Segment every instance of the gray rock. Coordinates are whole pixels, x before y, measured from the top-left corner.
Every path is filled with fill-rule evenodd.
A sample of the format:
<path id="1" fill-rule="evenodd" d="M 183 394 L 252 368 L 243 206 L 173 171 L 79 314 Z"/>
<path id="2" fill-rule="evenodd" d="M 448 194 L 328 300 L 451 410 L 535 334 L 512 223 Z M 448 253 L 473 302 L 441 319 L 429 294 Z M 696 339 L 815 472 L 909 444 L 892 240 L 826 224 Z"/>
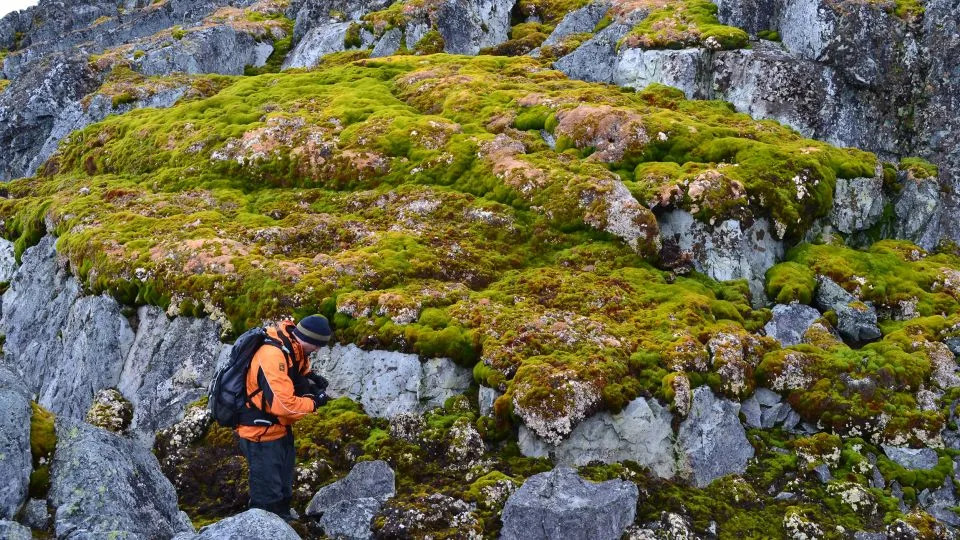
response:
<path id="1" fill-rule="evenodd" d="M 521 452 L 525 455 L 536 457 L 552 457 L 556 465 L 581 466 L 594 461 L 609 463 L 631 460 L 650 469 L 653 473 L 662 478 L 672 478 L 676 472 L 673 445 L 672 414 L 654 399 L 637 398 L 629 403 L 624 410 L 616 414 L 605 412 L 598 413 L 579 423 L 565 440 L 557 445 L 551 445 L 538 438 L 534 432 L 521 424 L 518 441 Z"/>
<path id="2" fill-rule="evenodd" d="M 884 489 L 886 486 L 886 481 L 882 474 L 876 466 L 874 466 L 871 471 L 871 475 L 869 483 L 870 487 L 875 488 Z"/>
<path id="3" fill-rule="evenodd" d="M 258 41 L 253 34 L 237 30 L 228 25 L 217 25 L 187 33 L 183 38 L 151 43 L 143 47 L 144 56 L 134 60 L 135 69 L 146 75 L 165 75 L 176 72 L 195 74 L 204 73 L 217 73 L 231 75 L 241 75 L 247 65 L 255 67 L 263 66 L 273 50 L 272 44 L 264 41 Z"/>
<path id="4" fill-rule="evenodd" d="M 399 49 L 403 32 L 398 28 L 393 28 L 385 32 L 373 48 L 370 56 L 373 58 L 388 56 L 395 54 Z"/>
<path id="5" fill-rule="evenodd" d="M 704 487 L 717 478 L 730 474 L 744 472 L 748 461 L 755 453 L 747 438 L 738 417 L 740 405 L 729 400 L 717 398 L 709 387 L 702 386 L 694 389 L 692 406 L 686 420 L 681 423 L 677 437 L 677 451 L 680 473 L 689 478 L 696 487 Z"/>
<path id="6" fill-rule="evenodd" d="M 381 503 L 395 495 L 395 474 L 386 462 L 378 460 L 357 463 L 344 478 L 321 488 L 313 497 L 307 507 L 307 515 L 314 516 L 323 514 L 338 502 L 369 498 L 379 499 Z"/>
<path id="7" fill-rule="evenodd" d="M 32 415 L 32 408 L 28 396 L 24 391 L 18 376 L 4 366 L 0 364 L 0 476 L 3 480 L 0 484 L 0 519 L 12 519 L 26 499 L 29 486 L 29 477 L 32 470 L 32 457 L 30 445 L 30 423 Z"/>
<path id="8" fill-rule="evenodd" d="M 752 396 L 741 402 L 741 412 L 744 416 L 745 422 L 748 427 L 755 428 L 760 428 L 762 415 L 761 408 L 755 396 Z"/>
<path id="9" fill-rule="evenodd" d="M 444 40 L 444 51 L 448 53 L 475 55 L 483 48 L 492 47 L 507 41 L 510 28 L 510 13 L 517 0 L 448 0 L 440 4 L 436 12 L 431 18 Z"/>
<path id="10" fill-rule="evenodd" d="M 772 318 L 764 327 L 765 334 L 780 342 L 781 346 L 786 347 L 802 343 L 804 334 L 821 315 L 815 308 L 802 304 L 795 303 L 791 304 L 779 304 L 774 306 L 772 310 Z"/>
<path id="11" fill-rule="evenodd" d="M 289 54 L 283 64 L 283 68 L 307 68 L 314 67 L 324 55 L 346 50 L 345 38 L 351 23 L 347 22 L 341 23 L 331 23 L 315 27 L 310 30 Z M 365 33 L 368 38 L 362 48 L 366 48 L 372 41 L 372 35 Z"/>
<path id="12" fill-rule="evenodd" d="M 526 540 L 564 538 L 573 540 L 580 539 L 619 539 L 627 527 L 633 523 L 638 499 L 638 490 L 635 484 L 620 480 L 612 480 L 598 484 L 586 481 L 578 476 L 573 469 L 561 467 L 549 472 L 537 474 L 527 479 L 521 487 L 508 498 L 502 514 L 503 527 L 500 536 L 505 540 L 522 539 Z"/>
<path id="13" fill-rule="evenodd" d="M 944 342 L 953 354 L 960 357 L 960 337 L 950 337 L 952 338 L 947 338 Z"/>
<path id="14" fill-rule="evenodd" d="M 16 522 L 7 520 L 0 520 L 0 538 L 7 540 L 32 540 L 33 536 L 30 529 Z"/>
<path id="15" fill-rule="evenodd" d="M 772 407 L 781 403 L 782 397 L 776 392 L 767 388 L 759 387 L 756 390 L 754 395 L 761 406 L 768 407 Z"/>
<path id="16" fill-rule="evenodd" d="M 135 407 L 131 429 L 148 444 L 152 444 L 153 433 L 171 426 L 182 418 L 186 405 L 206 395 L 207 386 L 215 373 L 217 362 L 230 349 L 219 341 L 220 326 L 208 318 L 177 317 L 170 320 L 160 308 L 144 306 L 137 310 L 138 322 L 137 331 L 129 352 L 125 358 L 117 387 Z"/>
<path id="17" fill-rule="evenodd" d="M 387 8 L 394 0 L 293 0 L 287 12 L 288 18 L 295 19 L 293 40 L 295 44 L 301 41 L 307 33 L 315 27 L 328 24 L 332 22 L 358 21 L 368 13 Z"/>
<path id="18" fill-rule="evenodd" d="M 854 540 L 887 540 L 888 536 L 882 532 L 856 531 L 853 536 Z"/>
<path id="19" fill-rule="evenodd" d="M 55 55 L 35 63 L 31 68 L 11 82 L 4 92 L 0 93 L 0 152 L 5 156 L 0 166 L 0 180 L 8 180 L 26 175 L 31 162 L 44 144 L 60 111 L 77 101 L 100 85 L 100 75 L 94 72 L 84 58 Z"/>
<path id="20" fill-rule="evenodd" d="M 334 504 L 326 510 L 318 521 L 318 523 L 326 535 L 332 538 L 355 540 L 365 540 L 372 537 L 371 526 L 373 519 L 383 505 L 383 501 L 376 498 L 362 498 L 358 499 L 341 501 Z"/>
<path id="21" fill-rule="evenodd" d="M 492 416 L 494 403 L 503 393 L 493 388 L 480 385 L 478 395 L 478 402 L 480 414 L 486 416 Z"/>
<path id="22" fill-rule="evenodd" d="M 822 463 L 812 470 L 822 484 L 826 484 L 833 478 L 829 468 L 826 464 Z"/>
<path id="23" fill-rule="evenodd" d="M 4 355 L 12 365 L 22 366 L 24 380 L 31 391 L 39 394 L 39 403 L 56 414 L 73 418 L 83 418 L 87 411 L 97 390 L 116 386 L 123 361 L 133 339 L 133 333 L 117 302 L 107 296 L 80 296 L 80 286 L 57 261 L 54 237 L 47 236 L 37 245 L 27 250 L 7 292 L 3 296 L 3 312 L 0 321 L 6 333 Z"/>
<path id="24" fill-rule="evenodd" d="M 13 243 L 5 239 L 0 239 L 0 283 L 9 282 L 12 278 L 16 270 L 16 262 L 14 254 L 14 248 Z"/>
<path id="25" fill-rule="evenodd" d="M 150 449 L 134 441 L 81 422 L 58 419 L 56 428 L 58 441 L 51 470 L 51 484 L 48 500 L 55 509 L 55 530 L 58 538 L 86 538 L 116 534 L 126 534 L 147 538 L 170 537 L 179 532 L 192 532 L 192 526 L 184 514 L 177 508 L 177 495 L 173 487 L 160 470 L 159 464 Z"/>
<path id="26" fill-rule="evenodd" d="M 554 62 L 554 67 L 563 72 L 571 78 L 599 82 L 612 82 L 617 62 L 616 50 L 618 41 L 624 37 L 633 26 L 629 24 L 615 22 L 597 33 L 573 51 Z"/>
<path id="27" fill-rule="evenodd" d="M 884 203 L 882 170 L 878 166 L 875 176 L 849 179 L 838 178 L 836 182 L 831 220 L 834 226 L 840 231 L 848 234 L 867 229 L 876 224 L 883 212 Z"/>
<path id="28" fill-rule="evenodd" d="M 682 90 L 689 99 L 702 98 L 709 94 L 711 81 L 708 76 L 710 53 L 703 49 L 692 49 L 670 50 L 632 48 L 621 51 L 613 72 L 612 83 L 641 90 L 653 83 L 665 84 Z"/>
<path id="29" fill-rule="evenodd" d="M 747 279 L 754 303 L 759 305 L 765 301 L 764 284 L 766 271 L 782 259 L 784 250 L 782 241 L 777 239 L 771 232 L 766 218 L 759 218 L 745 230 L 737 220 L 726 220 L 713 227 L 695 220 L 691 214 L 682 210 L 671 210 L 658 217 L 664 253 L 669 253 L 673 256 L 690 257 L 696 269 L 719 281 Z"/>
<path id="30" fill-rule="evenodd" d="M 244 540 L 256 538 L 268 538 L 282 540 L 299 540 L 300 538 L 296 531 L 281 518 L 274 513 L 259 509 L 251 509 L 244 512 L 224 519 L 201 529 L 193 538 L 204 539 L 227 540 Z"/>
<path id="31" fill-rule="evenodd" d="M 384 351 L 364 351 L 352 344 L 347 346 L 336 345 L 321 352 L 314 362 L 314 369 L 331 382 L 326 392 L 333 397 L 346 396 L 361 403 L 368 414 L 378 417 L 389 417 L 406 412 L 423 412 L 443 405 L 446 398 L 465 392 L 473 380 L 471 370 L 458 366 L 449 359 L 432 359 L 421 365 L 418 355 Z"/>
<path id="32" fill-rule="evenodd" d="M 559 43 L 564 38 L 570 35 L 580 33 L 592 32 L 593 30 L 610 8 L 610 3 L 605 1 L 591 3 L 581 8 L 568 12 L 561 21 L 542 44 L 544 46 L 550 46 Z"/>
<path id="33" fill-rule="evenodd" d="M 47 530 L 51 524 L 51 516 L 45 500 L 39 499 L 30 499 L 24 507 L 21 517 L 21 521 L 26 525 L 33 529 L 42 530 Z"/>
<path id="34" fill-rule="evenodd" d="M 894 207 L 895 217 L 895 233 L 896 237 L 910 240 L 925 249 L 933 249 L 939 241 L 942 206 L 940 184 L 934 179 L 927 179 L 919 180 L 911 178 L 904 178 L 901 182 L 902 188 L 896 200 Z"/>
<path id="35" fill-rule="evenodd" d="M 880 445 L 887 457 L 896 463 L 908 469 L 919 470 L 917 469 L 928 470 L 933 469 L 938 463 L 938 457 L 936 452 L 930 448 L 921 448 L 917 449 L 887 445 Z"/>
<path id="36" fill-rule="evenodd" d="M 385 461 L 369 461 L 357 463 L 346 477 L 321 488 L 310 501 L 306 511 L 308 516 L 320 516 L 319 523 L 326 535 L 335 538 L 366 539 L 371 537 L 371 522 L 382 506 L 384 502 L 395 495 L 395 476 L 393 471 Z"/>
<path id="37" fill-rule="evenodd" d="M 826 276 L 818 276 L 818 283 L 814 299 L 817 306 L 823 311 L 834 310 L 837 315 L 837 329 L 843 338 L 854 343 L 860 343 L 875 340 L 883 335 L 877 325 L 877 316 L 876 311 L 871 305 L 860 302 L 852 295 Z"/>

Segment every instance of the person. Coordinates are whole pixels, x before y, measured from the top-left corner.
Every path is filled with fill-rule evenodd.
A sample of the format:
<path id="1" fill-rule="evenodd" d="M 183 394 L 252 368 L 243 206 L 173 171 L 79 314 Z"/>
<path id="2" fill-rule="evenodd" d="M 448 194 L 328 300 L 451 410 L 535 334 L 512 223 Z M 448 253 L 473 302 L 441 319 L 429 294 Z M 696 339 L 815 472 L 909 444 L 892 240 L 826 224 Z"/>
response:
<path id="1" fill-rule="evenodd" d="M 248 463 L 249 506 L 273 512 L 289 521 L 298 517 L 290 508 L 295 462 L 294 440 L 291 427 L 296 421 L 313 412 L 328 401 L 325 391 L 328 382 L 313 372 L 307 356 L 329 342 L 332 332 L 328 321 L 323 315 L 311 315 L 294 324 L 292 320 L 285 320 L 267 328 L 267 338 L 253 356 L 246 379 L 247 405 L 241 413 L 239 425 L 236 429 L 241 451 Z"/>

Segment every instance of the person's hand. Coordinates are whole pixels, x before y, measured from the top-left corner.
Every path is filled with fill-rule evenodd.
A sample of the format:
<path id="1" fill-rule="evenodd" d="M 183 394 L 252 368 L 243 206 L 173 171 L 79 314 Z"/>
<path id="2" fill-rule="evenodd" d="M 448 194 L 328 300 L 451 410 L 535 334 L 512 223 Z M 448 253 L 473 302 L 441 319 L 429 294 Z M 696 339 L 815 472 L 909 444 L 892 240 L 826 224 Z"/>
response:
<path id="1" fill-rule="evenodd" d="M 306 394 L 302 397 L 307 397 L 314 401 L 315 406 L 315 410 L 319 409 L 320 407 L 324 405 L 329 401 L 329 397 L 322 391 L 315 394 Z"/>
<path id="2" fill-rule="evenodd" d="M 311 372 L 306 375 L 306 378 L 310 380 L 321 391 L 325 391 L 329 384 L 327 380 L 319 374 Z"/>

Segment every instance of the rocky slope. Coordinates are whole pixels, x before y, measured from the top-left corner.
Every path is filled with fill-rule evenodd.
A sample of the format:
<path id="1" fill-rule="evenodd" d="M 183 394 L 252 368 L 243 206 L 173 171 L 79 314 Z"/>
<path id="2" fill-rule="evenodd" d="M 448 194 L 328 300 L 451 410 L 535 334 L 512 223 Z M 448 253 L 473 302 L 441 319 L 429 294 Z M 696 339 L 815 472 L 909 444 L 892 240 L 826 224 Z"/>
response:
<path id="1" fill-rule="evenodd" d="M 70 6 L 47 0 L 0 20 L 4 83 L 0 95 L 3 196 L 0 200 L 3 355 L 0 371 L 0 473 L 11 480 L 0 496 L 0 532 L 82 538 L 110 532 L 152 538 L 272 534 L 311 537 L 486 537 L 667 538 L 712 537 L 948 538 L 960 527 L 954 469 L 960 450 L 955 407 L 960 396 L 960 233 L 955 218 L 960 187 L 956 2 L 721 1 L 371 0 L 85 2 Z M 338 399 L 296 425 L 298 464 L 295 500 L 304 517 L 290 529 L 255 511 L 245 512 L 245 466 L 230 432 L 211 424 L 201 396 L 234 335 L 255 324 L 315 312 L 330 316 L 340 343 L 313 359 Z"/>

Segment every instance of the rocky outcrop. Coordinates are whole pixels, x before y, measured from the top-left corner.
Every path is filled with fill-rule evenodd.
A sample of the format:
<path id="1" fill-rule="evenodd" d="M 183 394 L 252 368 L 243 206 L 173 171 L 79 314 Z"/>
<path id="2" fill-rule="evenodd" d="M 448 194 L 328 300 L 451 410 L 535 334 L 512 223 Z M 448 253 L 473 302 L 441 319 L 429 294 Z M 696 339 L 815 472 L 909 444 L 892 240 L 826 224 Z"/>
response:
<path id="1" fill-rule="evenodd" d="M 7 540 L 32 540 L 33 536 L 30 529 L 14 521 L 4 520 L 0 519 L 0 538 Z"/>
<path id="2" fill-rule="evenodd" d="M 346 477 L 320 489 L 311 500 L 307 508 L 307 516 L 319 516 L 319 524 L 327 536 L 337 538 L 362 539 L 371 537 L 371 522 L 385 501 L 396 494 L 394 472 L 385 461 L 369 461 L 357 463 Z"/>
<path id="3" fill-rule="evenodd" d="M 633 523 L 638 499 L 638 490 L 635 484 L 619 480 L 612 480 L 598 484 L 584 480 L 572 468 L 560 467 L 552 471 L 535 475 L 527 479 L 521 487 L 508 498 L 502 516 L 503 526 L 500 537 L 506 540 L 521 539 L 527 540 L 561 538 L 574 539 L 619 539 L 627 527 Z"/>
<path id="4" fill-rule="evenodd" d="M 871 341 L 880 337 L 881 333 L 877 323 L 877 316 L 876 311 L 872 305 L 860 301 L 827 276 L 818 276 L 814 301 L 821 311 L 834 310 L 837 316 L 837 329 L 845 340 L 855 343 L 861 343 Z"/>
<path id="5" fill-rule="evenodd" d="M 882 170 L 878 168 L 874 177 L 868 177 L 848 179 L 837 178 L 834 195 L 834 201 L 831 219 L 834 226 L 840 231 L 848 234 L 867 229 L 876 224 L 883 212 L 884 203 Z"/>
<path id="6" fill-rule="evenodd" d="M 324 55 L 346 50 L 345 41 L 351 22 L 337 22 L 321 25 L 310 29 L 288 56 L 283 65 L 283 68 L 314 67 Z M 368 48 L 373 42 L 373 35 L 366 31 L 361 31 L 362 48 Z"/>
<path id="7" fill-rule="evenodd" d="M 453 54 L 466 54 L 475 55 L 483 48 L 495 46 L 507 40 L 510 28 L 510 12 L 517 0 L 449 0 L 442 3 L 433 17 L 437 28 L 444 40 L 444 51 Z"/>
<path id="8" fill-rule="evenodd" d="M 6 158 L 0 164 L 0 180 L 8 180 L 29 174 L 31 164 L 43 148 L 61 112 L 95 89 L 100 83 L 100 75 L 93 71 L 84 57 L 57 55 L 46 58 L 12 81 L 9 87 L 0 94 L 0 149 Z"/>
<path id="9" fill-rule="evenodd" d="M 201 529 L 198 534 L 188 533 L 182 533 L 175 536 L 172 540 L 240 540 L 256 538 L 269 538 L 279 540 L 297 540 L 301 538 L 292 527 L 276 514 L 260 509 L 251 509 L 244 512 L 224 519 Z"/>
<path id="10" fill-rule="evenodd" d="M 572 11 L 565 16 L 555 27 L 551 33 L 541 45 L 548 46 L 554 45 L 562 41 L 566 37 L 570 35 L 579 33 L 592 32 L 610 8 L 610 3 L 605 1 L 591 3 L 581 8 Z"/>
<path id="11" fill-rule="evenodd" d="M 764 280 L 766 271 L 782 259 L 784 251 L 783 243 L 771 233 L 768 221 L 764 218 L 756 219 L 752 225 L 746 226 L 738 220 L 726 220 L 713 227 L 699 222 L 688 212 L 681 210 L 671 210 L 658 217 L 663 246 L 662 257 L 668 261 L 687 259 L 691 260 L 695 269 L 704 273 L 717 280 L 747 279 L 754 303 L 764 303 Z"/>
<path id="12" fill-rule="evenodd" d="M 795 345 L 803 342 L 804 335 L 813 323 L 821 317 L 820 312 L 809 306 L 797 303 L 791 304 L 777 304 L 772 309 L 772 318 L 764 327 L 765 334 L 775 339 L 784 347 Z"/>
<path id="13" fill-rule="evenodd" d="M 24 390 L 18 376 L 0 364 L 0 478 L 4 478 L 0 486 L 0 519 L 12 519 L 26 500 L 29 484 L 29 479 L 32 468 L 32 457 L 30 445 L 30 429 L 32 410 L 28 396 Z"/>
<path id="14" fill-rule="evenodd" d="M 386 8 L 393 3 L 393 0 L 292 0 L 286 14 L 289 18 L 294 19 L 294 32 L 293 37 L 295 42 L 300 42 L 306 34 L 316 27 L 334 22 L 353 21 L 358 21 L 368 13 Z"/>
<path id="15" fill-rule="evenodd" d="M 15 257 L 13 243 L 5 239 L 0 239 L 0 283 L 10 282 L 16 270 L 17 265 Z"/>
<path id="16" fill-rule="evenodd" d="M 557 445 L 551 445 L 541 440 L 530 430 L 524 426 L 520 427 L 519 444 L 522 454 L 533 457 L 551 457 L 557 465 L 582 466 L 594 461 L 609 463 L 630 460 L 648 468 L 655 474 L 663 478 L 671 478 L 675 473 L 675 460 L 673 450 L 672 414 L 654 399 L 638 398 L 628 404 L 624 410 L 618 413 L 601 412 L 579 423 L 565 440 Z"/>
<path id="17" fill-rule="evenodd" d="M 159 463 L 150 450 L 134 441 L 81 422 L 70 420 L 57 420 L 57 446 L 51 471 L 50 504 L 56 508 L 55 526 L 57 538 L 87 538 L 111 534 L 120 535 L 126 534 L 146 538 L 170 537 L 180 532 L 192 532 L 190 521 L 177 507 L 177 496 L 173 487 L 160 471 Z"/>
<path id="18" fill-rule="evenodd" d="M 744 429 L 739 420 L 740 404 L 726 399 L 717 398 L 709 387 L 702 386 L 694 389 L 691 409 L 685 421 L 681 423 L 677 437 L 677 446 L 680 473 L 690 479 L 691 483 L 698 487 L 705 487 L 715 479 L 730 474 L 744 473 L 748 460 L 754 456 L 754 449 L 747 439 Z"/>
<path id="19" fill-rule="evenodd" d="M 910 240 L 922 248 L 930 250 L 936 247 L 941 236 L 941 220 L 943 213 L 943 203 L 940 185 L 936 178 L 917 179 L 910 174 L 900 173 L 900 184 L 902 188 L 894 203 L 895 225 L 894 233 L 896 237 Z"/>
<path id="20" fill-rule="evenodd" d="M 757 388 L 755 393 L 741 403 L 741 410 L 747 427 L 768 429 L 776 427 L 780 427 L 789 432 L 803 430 L 809 433 L 816 432 L 814 428 L 807 424 L 800 425 L 801 418 L 798 413 L 787 403 L 783 401 L 780 395 L 766 388 Z"/>
<path id="21" fill-rule="evenodd" d="M 251 33 L 239 31 L 227 25 L 219 25 L 190 32 L 181 39 L 175 39 L 169 42 L 154 42 L 142 49 L 143 54 L 133 62 L 135 69 L 146 75 L 164 75 L 176 72 L 192 74 L 215 73 L 234 75 L 243 74 L 246 66 L 260 67 L 265 64 L 274 48 L 271 43 L 261 40 Z"/>
<path id="22" fill-rule="evenodd" d="M 464 392 L 473 380 L 471 370 L 458 366 L 449 359 L 431 359 L 421 364 L 418 355 L 384 351 L 365 351 L 351 344 L 346 346 L 336 345 L 320 352 L 313 365 L 315 370 L 331 382 L 326 392 L 333 397 L 346 396 L 362 404 L 368 415 L 379 417 L 388 417 L 407 412 L 422 412 L 442 405 L 447 398 Z"/>
<path id="23" fill-rule="evenodd" d="M 37 245 L 24 251 L 22 263 L 3 298 L 4 307 L 0 323 L 7 335 L 4 350 L 6 360 L 18 369 L 29 390 L 39 395 L 39 403 L 60 416 L 79 419 L 84 418 L 97 391 L 116 387 L 134 407 L 131 429 L 150 443 L 154 431 L 171 425 L 180 419 L 187 404 L 204 394 L 218 360 L 230 350 L 219 341 L 219 326 L 211 320 L 182 317 L 170 320 L 159 308 L 141 307 L 138 313 L 136 334 L 118 303 L 108 296 L 82 296 L 80 286 L 57 256 L 54 237 L 47 236 Z"/>
<path id="24" fill-rule="evenodd" d="M 930 448 L 911 448 L 888 445 L 881 445 L 884 453 L 890 459 L 901 466 L 908 469 L 915 470 L 930 470 L 937 466 L 938 462 L 937 452 Z"/>
<path id="25" fill-rule="evenodd" d="M 117 388 L 134 404 L 134 415 L 130 429 L 149 440 L 154 432 L 172 425 L 182 417 L 187 405 L 206 394 L 207 387 L 218 365 L 229 357 L 231 347 L 220 342 L 220 326 L 210 319 L 184 317 L 168 318 L 160 308 L 144 305 L 137 310 L 138 326 L 136 336 L 124 361 Z"/>

